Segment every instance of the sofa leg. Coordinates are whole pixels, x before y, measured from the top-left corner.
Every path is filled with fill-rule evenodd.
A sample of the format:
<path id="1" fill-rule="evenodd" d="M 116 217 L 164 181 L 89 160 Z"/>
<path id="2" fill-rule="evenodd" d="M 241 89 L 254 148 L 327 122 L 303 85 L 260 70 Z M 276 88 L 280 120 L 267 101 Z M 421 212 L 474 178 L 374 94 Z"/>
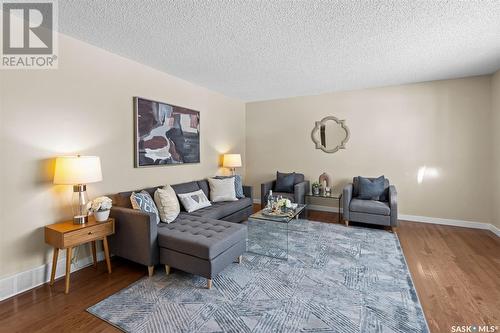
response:
<path id="1" fill-rule="evenodd" d="M 207 279 L 207 289 L 211 289 L 212 285 L 212 279 Z"/>
<path id="2" fill-rule="evenodd" d="M 148 266 L 148 276 L 151 277 L 154 273 L 154 266 Z"/>
<path id="3" fill-rule="evenodd" d="M 170 266 L 166 265 L 165 264 L 165 269 L 166 275 L 169 275 L 170 273 Z"/>
<path id="4" fill-rule="evenodd" d="M 242 263 L 242 259 L 243 257 L 241 254 L 238 258 L 238 264 L 241 264 Z"/>
<path id="5" fill-rule="evenodd" d="M 349 225 L 349 221 L 347 220 L 345 220 L 345 226 L 348 227 Z"/>

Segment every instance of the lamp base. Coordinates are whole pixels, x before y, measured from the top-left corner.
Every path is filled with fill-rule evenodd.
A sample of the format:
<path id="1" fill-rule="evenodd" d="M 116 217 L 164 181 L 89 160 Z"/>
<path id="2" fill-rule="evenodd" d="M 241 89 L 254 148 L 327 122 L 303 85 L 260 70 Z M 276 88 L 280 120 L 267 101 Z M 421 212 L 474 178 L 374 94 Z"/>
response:
<path id="1" fill-rule="evenodd" d="M 83 224 L 84 224 L 88 222 L 88 216 L 86 215 L 78 215 L 73 217 L 73 224 L 78 224 L 76 225 Z"/>

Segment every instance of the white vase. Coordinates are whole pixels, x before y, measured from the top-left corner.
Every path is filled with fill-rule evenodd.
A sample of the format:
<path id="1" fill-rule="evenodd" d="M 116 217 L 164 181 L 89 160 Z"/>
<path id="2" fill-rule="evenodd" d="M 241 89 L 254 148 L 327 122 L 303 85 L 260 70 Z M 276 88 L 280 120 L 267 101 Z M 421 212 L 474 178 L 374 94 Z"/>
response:
<path id="1" fill-rule="evenodd" d="M 110 210 L 106 210 L 104 211 L 98 211 L 94 212 L 95 220 L 99 222 L 104 222 L 108 220 L 110 212 Z"/>

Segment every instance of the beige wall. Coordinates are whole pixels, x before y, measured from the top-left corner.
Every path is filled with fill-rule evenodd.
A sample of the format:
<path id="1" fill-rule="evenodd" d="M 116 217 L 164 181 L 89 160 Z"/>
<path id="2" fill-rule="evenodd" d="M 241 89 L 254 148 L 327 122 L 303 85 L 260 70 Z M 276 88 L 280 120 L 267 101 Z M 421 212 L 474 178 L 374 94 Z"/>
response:
<path id="1" fill-rule="evenodd" d="M 494 190 L 493 199 L 493 223 L 500 228 L 500 70 L 492 78 L 492 105 L 493 119 L 492 123 L 493 127 L 492 131 L 493 135 L 493 155 L 494 161 L 493 165 L 494 183 L 493 192 Z"/>
<path id="2" fill-rule="evenodd" d="M 265 180 L 272 179 L 275 170 L 304 172 L 308 179 L 315 181 L 324 170 L 333 175 L 335 188 L 340 188 L 356 175 L 373 176 L 385 174 L 398 189 L 400 214 L 404 214 L 484 222 L 491 222 L 492 203 L 490 186 L 492 168 L 490 123 L 491 119 L 490 76 L 440 81 L 408 85 L 250 103 L 247 104 L 246 119 L 247 130 L 246 149 L 247 182 L 255 186 L 256 196 L 260 197 L 260 183 Z M 352 134 L 346 149 L 333 154 L 328 154 L 316 149 L 310 137 L 314 122 L 328 115 L 332 115 L 345 120 Z M 437 175 L 428 172 L 422 183 L 417 182 L 418 170 L 424 166 L 436 171 Z"/>
<path id="3" fill-rule="evenodd" d="M 218 171 L 219 154 L 229 151 L 245 154 L 244 103 L 221 95 L 153 69 L 65 36 L 61 35 L 59 42 L 59 70 L 0 71 L 0 128 L 2 157 L 0 165 L 0 277 L 23 271 L 49 262 L 50 252 L 48 246 L 44 245 L 43 226 L 68 218 L 72 215 L 68 207 L 72 191 L 66 186 L 55 186 L 51 184 L 53 158 L 58 155 L 78 153 L 101 156 L 104 182 L 88 185 L 89 197 L 148 186 L 192 180 L 212 175 Z M 133 165 L 133 96 L 139 96 L 196 109 L 201 112 L 201 164 L 135 169 Z"/>

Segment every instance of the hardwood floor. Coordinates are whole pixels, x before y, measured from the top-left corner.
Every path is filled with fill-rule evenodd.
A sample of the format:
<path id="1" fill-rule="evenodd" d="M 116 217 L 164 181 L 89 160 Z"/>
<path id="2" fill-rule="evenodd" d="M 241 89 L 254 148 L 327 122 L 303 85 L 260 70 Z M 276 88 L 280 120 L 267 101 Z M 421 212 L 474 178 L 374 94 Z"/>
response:
<path id="1" fill-rule="evenodd" d="M 105 261 L 99 262 L 96 268 L 90 266 L 71 274 L 71 289 L 68 295 L 64 294 L 65 284 L 64 278 L 58 279 L 52 288 L 47 284 L 6 300 L 0 303 L 0 332 L 49 332 L 53 333 L 66 332 L 122 332 L 112 326 L 85 311 L 85 309 L 147 275 L 147 268 L 119 258 L 113 258 L 112 262 L 113 274 L 108 274 Z"/>
<path id="2" fill-rule="evenodd" d="M 399 238 L 430 328 L 433 333 L 451 332 L 451 325 L 496 325 L 500 327 L 500 239 L 488 231 L 401 221 L 396 231 Z M 112 275 L 108 275 L 105 262 L 100 262 L 97 268 L 89 267 L 72 274 L 72 287 L 69 295 L 64 295 L 64 279 L 59 279 L 52 288 L 47 284 L 4 301 L 0 303 L 0 332 L 119 332 L 116 328 L 87 313 L 85 309 L 148 274 L 147 268 L 116 257 L 112 261 L 113 271 Z M 333 213 L 310 211 L 308 218 L 312 220 L 337 224 L 337 215 Z"/>
<path id="3" fill-rule="evenodd" d="M 402 222 L 397 232 L 431 331 L 436 333 L 443 332 L 451 332 L 451 325 L 491 325 L 498 326 L 496 333 L 500 328 L 500 239 L 491 232 L 483 230 L 410 222 Z"/>

